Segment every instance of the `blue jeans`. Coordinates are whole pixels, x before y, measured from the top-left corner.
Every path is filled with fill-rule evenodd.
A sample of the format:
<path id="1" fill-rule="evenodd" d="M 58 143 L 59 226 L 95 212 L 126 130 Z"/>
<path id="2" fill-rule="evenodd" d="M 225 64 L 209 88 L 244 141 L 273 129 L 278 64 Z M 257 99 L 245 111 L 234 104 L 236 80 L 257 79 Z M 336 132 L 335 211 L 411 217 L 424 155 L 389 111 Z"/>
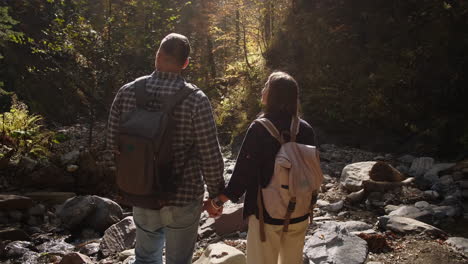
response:
<path id="1" fill-rule="evenodd" d="M 137 228 L 135 253 L 136 257 L 134 264 L 163 264 L 162 259 L 164 244 L 165 243 L 166 249 L 165 253 L 166 259 L 166 264 L 188 264 L 192 263 L 192 258 L 197 236 L 202 204 L 202 200 L 198 200 L 184 207 L 169 206 L 165 207 L 159 210 L 155 210 L 133 207 L 133 217 Z"/>

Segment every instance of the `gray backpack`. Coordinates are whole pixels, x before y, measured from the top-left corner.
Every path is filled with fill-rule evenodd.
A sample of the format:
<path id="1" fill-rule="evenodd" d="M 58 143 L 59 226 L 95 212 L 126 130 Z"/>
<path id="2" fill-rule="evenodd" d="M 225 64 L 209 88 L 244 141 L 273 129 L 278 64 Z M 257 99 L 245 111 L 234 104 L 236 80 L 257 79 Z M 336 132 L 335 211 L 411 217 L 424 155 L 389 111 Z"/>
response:
<path id="1" fill-rule="evenodd" d="M 122 116 L 119 132 L 119 154 L 117 158 L 117 171 L 116 180 L 120 195 L 120 202 L 128 205 L 154 209 L 158 209 L 164 206 L 164 202 L 171 198 L 176 192 L 177 177 L 173 173 L 173 162 L 172 139 L 175 127 L 173 112 L 174 108 L 192 93 L 199 89 L 188 83 L 173 95 L 153 98 L 146 92 L 146 82 L 149 76 L 144 76 L 135 80 L 136 109 Z M 148 107 L 151 102 L 156 102 L 161 106 L 157 109 Z"/>

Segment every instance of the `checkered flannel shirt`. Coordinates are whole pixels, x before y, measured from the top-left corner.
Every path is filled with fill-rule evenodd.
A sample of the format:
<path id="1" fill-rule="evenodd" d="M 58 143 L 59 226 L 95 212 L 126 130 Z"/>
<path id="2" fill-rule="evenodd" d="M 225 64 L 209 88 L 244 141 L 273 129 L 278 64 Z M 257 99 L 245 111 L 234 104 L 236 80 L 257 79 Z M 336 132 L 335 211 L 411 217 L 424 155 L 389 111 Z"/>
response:
<path id="1" fill-rule="evenodd" d="M 203 179 L 206 184 L 210 197 L 218 195 L 224 188 L 223 168 L 224 164 L 220 149 L 211 105 L 208 98 L 202 91 L 198 90 L 190 95 L 174 108 L 174 117 L 176 125 L 173 138 L 174 167 L 173 172 L 177 175 L 182 175 L 181 180 L 177 183 L 178 189 L 174 199 L 169 201 L 167 205 L 178 206 L 184 206 L 203 196 L 204 192 L 204 186 Z M 109 150 L 117 150 L 120 120 L 122 115 L 135 109 L 136 105 L 135 88 L 134 82 L 130 82 L 122 87 L 117 93 L 111 108 L 108 122 L 107 145 Z M 185 86 L 185 81 L 179 74 L 154 71 L 146 83 L 146 89 L 150 96 L 154 97 L 172 95 Z M 152 107 L 158 107 L 155 102 Z"/>

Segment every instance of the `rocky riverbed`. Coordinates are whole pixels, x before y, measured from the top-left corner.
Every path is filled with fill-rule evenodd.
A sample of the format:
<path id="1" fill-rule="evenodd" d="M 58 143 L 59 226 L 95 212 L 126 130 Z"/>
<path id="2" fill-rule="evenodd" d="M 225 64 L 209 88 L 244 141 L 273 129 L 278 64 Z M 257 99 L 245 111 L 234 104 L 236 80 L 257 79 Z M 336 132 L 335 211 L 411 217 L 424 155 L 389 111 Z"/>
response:
<path id="1" fill-rule="evenodd" d="M 374 153 L 352 148 L 326 144 L 320 146 L 322 165 L 325 177 L 314 213 L 314 221 L 309 228 L 304 249 L 304 263 L 313 264 L 335 263 L 339 264 L 368 263 L 468 263 L 468 161 L 440 161 L 432 158 L 388 153 Z M 56 157 L 48 161 L 39 161 L 23 157 L 0 173 L 0 263 L 127 263 L 134 257 L 135 227 L 130 209 L 117 204 L 113 184 L 113 168 L 108 155 L 98 149 L 102 142 L 97 142 L 91 150 L 79 142 L 86 139 L 78 137 L 69 145 L 58 148 Z M 199 237 L 193 263 L 245 263 L 246 234 L 248 227 L 246 222 L 242 220 L 242 204 L 228 203 L 225 208 L 224 215 L 215 220 L 203 213 L 199 229 Z M 233 155 L 225 149 L 225 179 L 229 181 L 234 165 Z M 79 136 L 80 128 L 75 127 L 64 132 Z"/>

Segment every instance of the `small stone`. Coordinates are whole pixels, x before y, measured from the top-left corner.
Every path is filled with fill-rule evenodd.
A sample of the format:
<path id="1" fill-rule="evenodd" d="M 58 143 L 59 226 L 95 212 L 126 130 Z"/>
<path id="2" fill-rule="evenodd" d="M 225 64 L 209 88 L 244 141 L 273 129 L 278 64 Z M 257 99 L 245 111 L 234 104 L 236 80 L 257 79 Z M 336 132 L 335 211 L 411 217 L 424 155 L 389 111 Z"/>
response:
<path id="1" fill-rule="evenodd" d="M 93 242 L 95 243 L 91 243 L 87 244 L 80 249 L 80 253 L 82 253 L 88 256 L 91 256 L 99 252 L 100 248 L 99 247 L 99 243 L 97 242 Z"/>
<path id="2" fill-rule="evenodd" d="M 332 203 L 328 205 L 323 208 L 325 211 L 332 212 L 336 212 L 340 211 L 343 207 L 344 205 L 344 201 L 342 200 L 335 203 Z"/>
<path id="3" fill-rule="evenodd" d="M 246 264 L 246 258 L 244 254 L 239 250 L 233 247 L 227 245 L 223 243 L 218 243 L 214 244 L 210 244 L 202 255 L 198 260 L 193 263 L 196 264 L 206 264 L 219 263 Z"/>

